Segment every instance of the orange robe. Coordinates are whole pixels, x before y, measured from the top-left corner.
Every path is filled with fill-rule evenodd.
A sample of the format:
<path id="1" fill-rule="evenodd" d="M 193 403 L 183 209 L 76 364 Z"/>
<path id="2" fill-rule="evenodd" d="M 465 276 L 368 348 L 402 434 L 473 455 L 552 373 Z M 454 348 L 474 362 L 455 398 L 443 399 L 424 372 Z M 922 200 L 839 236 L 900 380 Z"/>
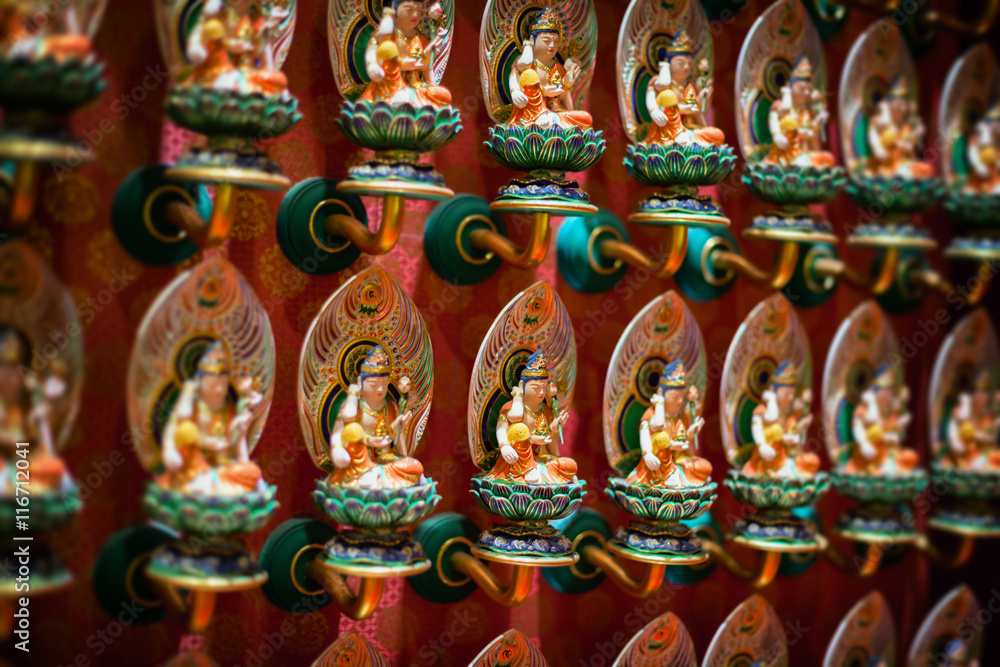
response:
<path id="1" fill-rule="evenodd" d="M 403 72 L 404 81 L 413 89 L 419 104 L 440 107 L 448 106 L 452 101 L 452 96 L 449 90 L 445 87 L 428 83 L 423 81 L 420 70 L 409 70 Z M 418 33 L 408 42 L 398 31 L 396 40 L 402 58 L 410 57 L 417 59 L 426 58 L 426 50 L 430 43 L 426 37 Z"/>
<path id="2" fill-rule="evenodd" d="M 674 471 L 679 469 L 683 475 L 685 481 L 692 482 L 691 486 L 700 486 L 706 483 L 711 474 L 712 466 L 707 460 L 675 451 L 668 446 L 653 451 L 662 464 L 658 469 L 652 470 L 647 467 L 644 458 L 640 458 L 639 462 L 625 481 L 630 484 L 667 487 L 666 481 Z M 683 421 L 679 418 L 672 420 L 668 419 L 666 430 L 672 440 L 679 439 L 678 435 L 686 430 Z"/>
<path id="3" fill-rule="evenodd" d="M 643 143 L 649 145 L 653 144 L 668 145 L 675 143 L 676 138 L 680 133 L 686 129 L 678 106 L 662 108 L 667 118 L 667 124 L 661 127 L 653 121 Z"/>
<path id="4" fill-rule="evenodd" d="M 546 112 L 555 113 L 558 117 L 558 123 L 560 127 L 567 128 L 577 127 L 584 131 L 593 128 L 593 120 L 591 114 L 585 111 L 573 110 L 565 110 L 557 97 L 545 97 L 540 84 L 526 87 L 524 91 L 529 100 L 525 108 L 521 109 L 514 105 L 512 113 L 507 122 L 508 125 L 528 126 L 536 123 L 539 118 Z M 565 77 L 565 68 L 559 63 L 555 63 L 548 72 L 550 85 L 560 85 Z M 538 68 L 534 64 L 525 69 L 533 69 L 537 72 Z"/>
<path id="5" fill-rule="evenodd" d="M 699 143 L 722 146 L 725 142 L 724 132 L 719 128 L 697 125 L 691 115 L 682 116 L 686 127 L 693 132 Z M 694 84 L 690 82 L 683 88 L 676 84 L 670 84 L 677 96 L 678 102 L 690 106 L 697 106 L 697 90 Z"/>
<path id="6" fill-rule="evenodd" d="M 195 85 L 212 86 L 219 77 L 236 69 L 231 61 L 222 39 L 204 43 L 208 55 L 203 62 L 191 68 L 189 73 L 179 82 L 184 85 Z"/>

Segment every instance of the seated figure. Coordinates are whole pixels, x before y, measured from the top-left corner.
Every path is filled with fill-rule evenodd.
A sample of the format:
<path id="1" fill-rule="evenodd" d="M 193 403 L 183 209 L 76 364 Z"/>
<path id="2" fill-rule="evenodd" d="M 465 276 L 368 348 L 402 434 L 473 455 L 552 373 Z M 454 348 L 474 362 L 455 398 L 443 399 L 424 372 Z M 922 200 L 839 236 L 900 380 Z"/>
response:
<path id="1" fill-rule="evenodd" d="M 500 457 L 484 478 L 531 484 L 560 484 L 572 481 L 577 473 L 577 464 L 572 458 L 558 456 L 561 439 L 561 426 L 569 416 L 565 410 L 556 416 L 551 404 L 555 396 L 548 382 L 548 373 L 544 353 L 540 350 L 532 354 L 519 377 L 519 384 L 512 392 L 512 399 L 501 407 L 496 433 L 500 449 Z M 537 457 L 532 451 L 537 448 Z"/>
<path id="2" fill-rule="evenodd" d="M 992 378 L 989 370 L 983 369 L 977 374 L 972 392 L 963 392 L 958 395 L 958 401 L 952 413 L 947 432 L 948 455 L 943 464 L 963 470 L 980 471 L 1000 470 L 1000 451 L 997 444 L 998 432 L 1000 432 L 1000 395 L 994 395 Z"/>
<path id="3" fill-rule="evenodd" d="M 652 405 L 642 416 L 639 429 L 642 458 L 627 479 L 627 483 L 672 488 L 698 487 L 707 483 L 713 467 L 707 460 L 691 454 L 689 442 L 693 439 L 704 425 L 704 419 L 700 417 L 692 421 L 694 410 L 688 407 L 697 404 L 698 394 L 696 387 L 687 385 L 685 370 L 681 361 L 677 360 L 670 363 L 662 372 L 656 393 L 650 399 Z"/>
<path id="4" fill-rule="evenodd" d="M 907 411 L 908 392 L 905 386 L 897 391 L 894 370 L 889 364 L 883 364 L 878 368 L 873 385 L 862 393 L 861 402 L 854 410 L 852 417 L 852 432 L 855 442 L 851 457 L 846 466 L 846 473 L 896 475 L 909 473 L 916 469 L 918 462 L 917 453 L 901 446 L 905 431 L 913 416 Z"/>
<path id="5" fill-rule="evenodd" d="M 433 83 L 431 66 L 447 35 L 447 29 L 440 26 L 433 40 L 429 40 L 420 30 L 425 17 L 429 15 L 434 21 L 443 21 L 441 3 L 434 3 L 428 12 L 422 0 L 393 0 L 391 8 L 384 9 L 383 18 L 365 53 L 366 69 L 371 83 L 359 99 L 363 101 L 383 101 L 393 104 L 408 103 L 418 107 L 423 106 L 445 107 L 451 103 L 452 95 L 447 88 Z"/>
<path id="6" fill-rule="evenodd" d="M 705 111 L 710 107 L 713 88 L 712 81 L 705 76 L 700 77 L 697 85 L 691 80 L 693 55 L 690 38 L 683 28 L 673 36 L 672 44 L 667 48 L 667 61 L 659 63 L 659 73 L 650 83 L 646 95 L 646 103 L 653 122 L 643 144 L 676 144 L 687 145 L 696 144 L 704 146 L 723 145 L 725 141 L 724 133 L 718 128 L 706 126 Z M 703 73 L 708 71 L 708 62 L 704 60 L 699 64 Z"/>
<path id="7" fill-rule="evenodd" d="M 969 139 L 967 155 L 970 166 L 970 173 L 964 189 L 968 192 L 980 194 L 1000 195 L 1000 102 L 992 107 L 987 115 L 976 124 L 974 132 Z"/>
<path id="8" fill-rule="evenodd" d="M 773 140 L 773 145 L 764 160 L 764 164 L 792 165 L 806 167 L 832 167 L 835 163 L 834 155 L 823 148 L 821 139 L 829 114 L 821 92 L 814 88 L 812 80 L 812 65 L 804 55 L 797 61 L 788 85 L 781 88 L 782 98 L 771 107 L 768 120 Z"/>
<path id="9" fill-rule="evenodd" d="M 868 141 L 871 153 L 866 172 L 869 176 L 913 178 L 931 178 L 934 174 L 933 166 L 918 159 L 917 154 L 926 130 L 916 110 L 916 103 L 911 101 L 906 78 L 897 74 L 886 97 L 878 103 L 878 112 L 870 121 L 868 132 Z"/>
<path id="10" fill-rule="evenodd" d="M 594 123 L 589 112 L 575 109 L 573 91 L 581 76 L 581 63 L 575 58 L 568 58 L 563 64 L 557 59 L 562 32 L 561 18 L 555 8 L 547 7 L 537 14 L 531 26 L 531 39 L 524 42 L 521 56 L 515 63 L 509 78 L 509 87 L 514 107 L 506 125 L 517 126 L 538 125 L 544 127 L 556 126 L 566 128 L 591 129 Z"/>
<path id="11" fill-rule="evenodd" d="M 394 450 L 394 443 L 413 415 L 408 411 L 401 412 L 400 407 L 389 393 L 389 358 L 381 346 L 374 346 L 361 365 L 358 384 L 350 386 L 331 433 L 330 457 L 336 469 L 328 481 L 376 489 L 409 487 L 418 483 L 423 473 L 423 465 L 416 459 L 405 455 L 399 456 Z M 409 380 L 404 377 L 399 384 L 399 392 L 405 397 L 409 389 Z M 349 426 L 361 427 L 361 433 Z"/>
<path id="12" fill-rule="evenodd" d="M 751 424 L 753 439 L 753 452 L 741 471 L 746 476 L 776 477 L 786 479 L 810 478 L 819 470 L 819 458 L 815 453 L 802 451 L 803 444 L 813 417 L 810 413 L 811 392 L 807 389 L 797 398 L 798 374 L 791 361 L 786 360 L 778 366 L 767 389 L 762 396 L 764 403 L 754 409 Z"/>

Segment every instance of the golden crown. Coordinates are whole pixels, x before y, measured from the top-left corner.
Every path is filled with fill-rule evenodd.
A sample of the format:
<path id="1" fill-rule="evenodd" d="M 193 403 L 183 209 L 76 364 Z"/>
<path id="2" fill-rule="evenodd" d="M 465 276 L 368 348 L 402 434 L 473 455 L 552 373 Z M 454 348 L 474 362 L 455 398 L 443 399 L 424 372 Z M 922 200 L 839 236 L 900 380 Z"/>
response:
<path id="1" fill-rule="evenodd" d="M 375 345 L 360 366 L 360 372 L 367 375 L 382 376 L 388 375 L 391 369 L 388 356 L 381 346 Z"/>
<path id="2" fill-rule="evenodd" d="M 892 81 L 888 95 L 889 98 L 909 98 L 908 80 L 902 74 L 895 76 Z"/>
<path id="3" fill-rule="evenodd" d="M 530 32 L 533 33 L 537 31 L 561 33 L 561 21 L 559 16 L 555 9 L 551 7 L 544 7 L 535 17 L 530 27 Z"/>
<path id="4" fill-rule="evenodd" d="M 797 80 L 812 81 L 812 66 L 807 57 L 803 56 L 798 59 L 791 75 L 791 81 L 793 82 Z"/>
<path id="5" fill-rule="evenodd" d="M 548 375 L 546 361 L 543 351 L 539 350 L 530 356 L 525 367 L 522 371 L 520 377 L 523 379 L 547 379 Z"/>
<path id="6" fill-rule="evenodd" d="M 666 366 L 660 378 L 659 386 L 671 389 L 681 388 L 682 389 L 686 387 L 686 374 L 681 360 L 675 360 Z"/>
<path id="7" fill-rule="evenodd" d="M 792 386 L 796 385 L 798 380 L 797 371 L 791 361 L 786 360 L 780 364 L 774 373 L 771 379 L 771 384 L 781 386 Z"/>
<path id="8" fill-rule="evenodd" d="M 221 342 L 215 341 L 208 346 L 202 354 L 198 361 L 197 368 L 200 373 L 204 373 L 217 375 L 229 372 L 230 368 L 226 352 Z"/>
<path id="9" fill-rule="evenodd" d="M 883 364 L 877 369 L 873 387 L 880 389 L 893 389 L 895 386 L 895 376 L 892 367 L 888 364 Z"/>
<path id="10" fill-rule="evenodd" d="M 671 44 L 667 48 L 668 56 L 687 55 L 692 55 L 692 42 L 686 30 L 682 29 L 676 32 L 673 36 Z"/>

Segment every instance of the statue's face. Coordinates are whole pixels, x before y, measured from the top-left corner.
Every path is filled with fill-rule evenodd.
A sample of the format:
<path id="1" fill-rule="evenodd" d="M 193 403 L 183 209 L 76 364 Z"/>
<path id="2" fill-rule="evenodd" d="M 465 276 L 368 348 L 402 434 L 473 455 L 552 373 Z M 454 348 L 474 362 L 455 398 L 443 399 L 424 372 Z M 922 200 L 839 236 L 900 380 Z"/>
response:
<path id="1" fill-rule="evenodd" d="M 389 381 L 388 376 L 382 376 L 378 377 L 367 377 L 362 384 L 362 391 L 366 399 L 370 401 L 374 399 L 383 400 L 388 391 Z"/>
<path id="2" fill-rule="evenodd" d="M 0 364 L 0 399 L 9 406 L 21 402 L 23 386 L 23 380 L 16 364 Z"/>
<path id="3" fill-rule="evenodd" d="M 990 409 L 990 391 L 978 389 L 972 393 L 972 408 L 975 414 L 981 414 Z"/>
<path id="4" fill-rule="evenodd" d="M 791 84 L 791 93 L 793 106 L 798 107 L 802 107 L 807 103 L 812 90 L 810 82 L 802 80 L 798 80 Z"/>
<path id="5" fill-rule="evenodd" d="M 909 100 L 904 98 L 895 97 L 889 100 L 889 111 L 892 122 L 898 124 L 902 122 L 906 115 L 909 107 Z"/>
<path id="6" fill-rule="evenodd" d="M 790 408 L 795 398 L 796 392 L 796 387 L 784 385 L 775 387 L 776 400 L 778 404 L 779 410 L 783 413 L 787 412 Z"/>
<path id="7" fill-rule="evenodd" d="M 541 32 L 535 39 L 533 44 L 536 58 L 541 58 L 545 60 L 555 60 L 558 50 L 558 34 L 551 32 Z"/>
<path id="8" fill-rule="evenodd" d="M 544 400 L 546 395 L 547 381 L 532 379 L 534 380 L 529 380 L 524 383 L 524 399 L 533 402 Z"/>
<path id="9" fill-rule="evenodd" d="M 672 414 L 676 414 L 682 409 L 686 392 L 684 389 L 668 389 L 662 391 L 665 412 Z"/>
<path id="10" fill-rule="evenodd" d="M 201 375 L 199 379 L 198 390 L 199 396 L 206 404 L 210 409 L 217 410 L 222 408 L 228 395 L 230 377 L 228 373 L 215 374 L 211 373 L 206 373 Z"/>
<path id="11" fill-rule="evenodd" d="M 893 397 L 893 391 L 888 388 L 880 388 L 876 390 L 875 395 L 877 405 L 881 414 L 886 415 L 891 410 Z"/>
<path id="12" fill-rule="evenodd" d="M 687 83 L 690 76 L 692 59 L 689 56 L 682 55 L 673 57 L 670 61 L 670 71 L 672 81 L 678 84 L 683 85 Z"/>
<path id="13" fill-rule="evenodd" d="M 400 3 L 396 11 L 396 24 L 397 28 L 406 33 L 411 33 L 418 28 L 424 16 L 424 5 L 422 1 L 409 1 Z"/>

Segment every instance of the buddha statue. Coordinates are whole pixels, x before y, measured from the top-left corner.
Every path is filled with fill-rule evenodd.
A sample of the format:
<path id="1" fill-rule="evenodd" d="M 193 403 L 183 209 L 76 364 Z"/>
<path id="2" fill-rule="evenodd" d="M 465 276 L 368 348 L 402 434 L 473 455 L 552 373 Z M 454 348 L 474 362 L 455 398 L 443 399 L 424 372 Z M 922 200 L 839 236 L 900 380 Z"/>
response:
<path id="1" fill-rule="evenodd" d="M 524 42 L 521 57 L 514 63 L 509 80 L 509 88 L 514 107 L 507 124 L 513 126 L 524 126 L 537 125 L 544 127 L 578 128 L 582 130 L 590 130 L 594 124 L 589 112 L 575 109 L 573 90 L 581 77 L 581 62 L 572 56 L 561 63 L 558 59 L 558 50 L 562 37 L 562 23 L 558 12 L 553 7 L 546 7 L 536 15 L 530 29 L 530 39 Z"/>
<path id="2" fill-rule="evenodd" d="M 697 387 L 687 385 L 685 369 L 679 359 L 668 364 L 661 374 L 657 390 L 650 400 L 652 405 L 642 416 L 639 427 L 639 435 L 642 458 L 626 481 L 631 484 L 677 488 L 704 486 L 709 480 L 713 468 L 708 461 L 692 454 L 690 444 L 704 424 L 704 418 L 693 418 L 699 398 Z"/>
<path id="3" fill-rule="evenodd" d="M 801 451 L 813 417 L 811 413 L 811 391 L 807 389 L 797 396 L 798 374 L 791 361 L 785 360 L 775 370 L 768 387 L 762 394 L 763 403 L 755 408 L 751 420 L 751 429 L 753 440 L 753 452 L 743 467 L 742 474 L 749 476 L 776 477 L 787 479 L 810 478 L 818 471 L 820 462 L 816 453 Z"/>
<path id="4" fill-rule="evenodd" d="M 565 410 L 556 415 L 553 406 L 555 395 L 549 383 L 547 367 L 543 351 L 539 350 L 531 355 L 519 376 L 518 385 L 512 390 L 512 400 L 502 405 L 496 428 L 497 439 L 500 446 L 500 456 L 484 478 L 531 484 L 562 484 L 574 480 L 578 465 L 572 458 L 557 456 L 562 443 L 561 428 L 569 416 Z"/>
<path id="5" fill-rule="evenodd" d="M 381 21 L 365 52 L 366 69 L 371 83 L 361 97 L 362 101 L 383 101 L 393 104 L 408 103 L 418 107 L 424 106 L 443 107 L 451 104 L 452 96 L 448 89 L 434 83 L 431 68 L 448 34 L 444 26 L 441 4 L 435 1 L 428 11 L 423 0 L 393 0 L 391 8 L 386 7 Z M 421 30 L 424 20 L 428 16 L 439 25 L 433 39 L 429 39 Z"/>
<path id="6" fill-rule="evenodd" d="M 934 175 L 933 167 L 928 163 L 917 159 L 917 153 L 926 130 L 917 112 L 916 103 L 910 99 L 907 81 L 903 75 L 896 75 L 887 96 L 878 103 L 878 110 L 875 116 L 869 120 L 868 141 L 871 153 L 866 170 L 867 175 L 876 177 L 930 178 Z"/>
<path id="7" fill-rule="evenodd" d="M 162 440 L 162 459 L 166 472 L 155 480 L 162 488 L 202 495 L 238 495 L 256 490 L 262 479 L 260 468 L 249 459 L 248 437 L 254 409 L 264 398 L 254 386 L 253 378 L 241 378 L 235 387 L 237 398 L 233 400 L 230 381 L 231 373 L 226 350 L 221 342 L 215 341 L 209 345 L 198 359 L 195 377 L 184 383 L 164 429 Z"/>
<path id="8" fill-rule="evenodd" d="M 38 21 L 39 5 L 35 0 L 3 0 L 0 5 L 0 38 L 4 46 L 0 50 L 14 56 L 33 58 L 51 57 L 58 61 L 69 59 L 85 60 L 91 54 L 91 40 L 85 33 L 80 14 L 85 13 L 76 0 L 63 0 L 56 11 L 46 11 L 42 21 Z"/>
<path id="9" fill-rule="evenodd" d="M 328 482 L 354 485 L 372 489 L 401 488 L 417 485 L 423 473 L 423 465 L 416 459 L 405 455 L 401 456 L 394 451 L 394 444 L 412 417 L 412 412 L 403 410 L 389 392 L 389 359 L 383 348 L 377 345 L 371 349 L 361 365 L 358 383 L 350 385 L 331 432 L 330 457 L 335 469 Z M 405 397 L 409 390 L 409 379 L 403 376 L 398 387 L 405 405 Z"/>
<path id="10" fill-rule="evenodd" d="M 997 447 L 998 432 L 1000 432 L 1000 393 L 994 393 L 992 378 L 990 372 L 984 368 L 977 375 L 971 392 L 960 392 L 949 423 L 947 433 L 948 456 L 942 463 L 959 469 L 975 471 L 1000 470 L 1000 451 Z"/>
<path id="11" fill-rule="evenodd" d="M 993 106 L 985 117 L 978 121 L 968 141 L 967 156 L 970 167 L 969 176 L 964 188 L 966 192 L 991 195 L 1000 195 L 1000 102 Z"/>
<path id="12" fill-rule="evenodd" d="M 822 140 L 829 113 L 822 93 L 813 86 L 812 65 L 804 55 L 798 59 L 787 85 L 781 88 L 782 98 L 771 106 L 768 119 L 773 141 L 772 147 L 764 159 L 764 163 L 784 166 L 819 167 L 833 167 L 835 163 L 834 155 L 823 149 Z"/>
<path id="13" fill-rule="evenodd" d="M 914 471 L 918 464 L 918 455 L 912 450 L 902 447 L 902 442 L 912 417 L 907 408 L 909 397 L 906 387 L 896 388 L 895 371 L 890 364 L 883 364 L 877 369 L 874 384 L 862 393 L 860 404 L 855 407 L 852 417 L 852 433 L 855 441 L 851 457 L 846 466 L 846 473 L 893 475 L 906 474 Z"/>
<path id="14" fill-rule="evenodd" d="M 707 59 L 698 64 L 702 75 L 696 84 L 692 79 L 693 52 L 690 38 L 685 30 L 681 29 L 672 37 L 672 43 L 667 49 L 667 61 L 660 62 L 658 75 L 651 80 L 646 92 L 646 103 L 653 122 L 643 143 L 669 145 L 675 143 L 683 145 L 722 146 L 726 140 L 722 130 L 706 125 L 705 114 L 711 103 L 713 88 L 712 80 L 707 77 L 709 66 Z"/>

